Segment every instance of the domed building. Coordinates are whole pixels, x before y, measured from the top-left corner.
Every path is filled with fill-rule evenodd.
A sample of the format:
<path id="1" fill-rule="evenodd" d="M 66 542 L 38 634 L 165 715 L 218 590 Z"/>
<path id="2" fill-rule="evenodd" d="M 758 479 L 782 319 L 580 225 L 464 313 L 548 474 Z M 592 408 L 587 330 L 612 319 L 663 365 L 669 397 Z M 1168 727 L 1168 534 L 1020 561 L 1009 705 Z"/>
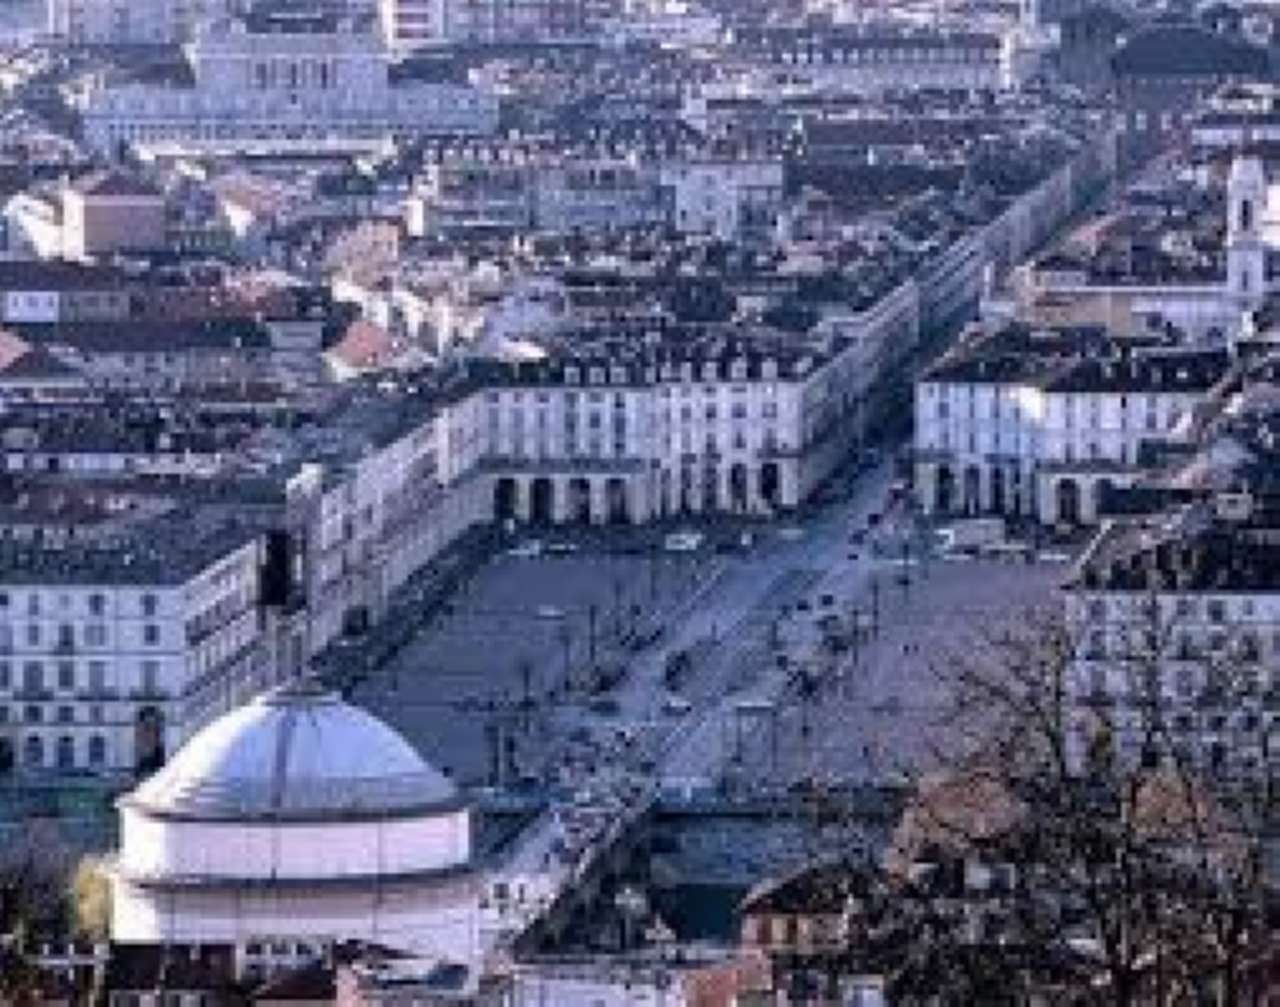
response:
<path id="1" fill-rule="evenodd" d="M 218 719 L 193 737 L 163 769 L 120 800 L 121 848 L 112 869 L 112 939 L 126 943 L 247 943 L 357 939 L 423 954 L 471 956 L 475 949 L 476 880 L 471 870 L 471 814 L 454 785 L 429 765 L 389 726 L 310 682 L 300 682 L 273 691 Z"/>

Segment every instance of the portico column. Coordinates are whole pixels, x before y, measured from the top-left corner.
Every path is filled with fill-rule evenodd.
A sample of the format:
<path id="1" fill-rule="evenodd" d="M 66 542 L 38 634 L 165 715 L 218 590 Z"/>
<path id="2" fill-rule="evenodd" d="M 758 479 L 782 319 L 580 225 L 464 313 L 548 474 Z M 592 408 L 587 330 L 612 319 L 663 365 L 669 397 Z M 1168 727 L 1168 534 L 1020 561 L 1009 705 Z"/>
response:
<path id="1" fill-rule="evenodd" d="M 793 508 L 799 505 L 798 492 L 798 474 L 796 467 L 798 463 L 793 459 L 786 459 L 779 465 L 780 481 L 780 502 L 782 506 Z"/>
<path id="2" fill-rule="evenodd" d="M 637 524 L 646 523 L 650 518 L 652 511 L 654 495 L 656 491 L 656 472 L 651 469 L 639 475 L 628 478 L 629 512 L 632 523 Z"/>
<path id="3" fill-rule="evenodd" d="M 936 504 L 937 464 L 933 462 L 920 461 L 916 463 L 915 478 L 916 497 L 920 501 L 924 515 L 930 515 L 936 510 Z"/>
<path id="4" fill-rule="evenodd" d="M 730 459 L 726 458 L 719 467 L 717 474 L 718 490 L 718 507 L 720 511 L 727 513 L 732 510 L 733 503 L 731 493 L 731 481 L 730 476 L 733 466 Z"/>
<path id="5" fill-rule="evenodd" d="M 531 516 L 531 480 L 527 477 L 515 477 L 514 482 L 514 513 L 517 521 L 524 523 L 530 522 Z"/>
<path id="6" fill-rule="evenodd" d="M 600 476 L 596 476 L 589 479 L 589 483 L 591 506 L 591 524 L 604 524 L 608 518 L 608 507 L 607 478 Z"/>
<path id="7" fill-rule="evenodd" d="M 553 494 L 551 511 L 553 524 L 563 524 L 569 519 L 569 489 L 570 481 L 568 477 L 554 476 L 551 479 Z"/>
<path id="8" fill-rule="evenodd" d="M 747 475 L 746 500 L 747 512 L 753 515 L 763 513 L 764 503 L 760 493 L 760 481 L 761 467 L 758 462 L 749 462 L 746 467 Z"/>

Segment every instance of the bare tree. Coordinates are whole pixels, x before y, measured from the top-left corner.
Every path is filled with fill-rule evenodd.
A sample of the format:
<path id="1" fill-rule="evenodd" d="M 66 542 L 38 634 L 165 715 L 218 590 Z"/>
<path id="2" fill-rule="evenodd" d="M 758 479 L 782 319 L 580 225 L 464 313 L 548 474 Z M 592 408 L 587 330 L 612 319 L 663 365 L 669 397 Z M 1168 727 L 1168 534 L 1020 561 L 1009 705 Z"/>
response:
<path id="1" fill-rule="evenodd" d="M 964 1003 L 999 992 L 995 1004 L 1053 991 L 1067 1003 L 1172 1004 L 1193 995 L 1229 1006 L 1243 1001 L 1243 966 L 1265 923 L 1261 843 L 1273 788 L 1226 781 L 1206 768 L 1171 730 L 1169 712 L 1157 689 L 1141 689 L 1119 701 L 1098 696 L 1089 717 L 1079 717 L 1081 633 L 1057 613 L 1031 613 L 1014 627 L 988 628 L 937 669 L 946 698 L 929 773 L 916 773 L 913 799 L 896 835 L 879 896 L 864 907 L 863 948 L 879 955 L 901 999 Z M 1133 666 L 1132 682 L 1151 682 L 1172 630 L 1140 612 L 1125 630 L 1123 659 Z M 982 884 L 963 877 L 940 881 L 938 864 L 981 864 Z"/>

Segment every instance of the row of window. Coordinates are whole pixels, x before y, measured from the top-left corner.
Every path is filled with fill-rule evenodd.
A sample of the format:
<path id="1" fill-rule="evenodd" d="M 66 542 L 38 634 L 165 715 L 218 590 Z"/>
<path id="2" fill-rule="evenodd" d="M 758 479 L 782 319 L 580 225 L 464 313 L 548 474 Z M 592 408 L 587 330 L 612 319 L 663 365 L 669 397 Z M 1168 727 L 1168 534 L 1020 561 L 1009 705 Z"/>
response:
<path id="1" fill-rule="evenodd" d="M 78 719 L 76 713 L 77 707 L 70 705 L 57 705 L 50 714 L 42 704 L 28 704 L 21 707 L 0 706 L 0 725 L 21 723 L 32 726 L 50 723 L 65 725 L 75 724 Z M 94 704 L 85 708 L 85 719 L 91 724 L 100 724 L 104 722 L 104 711 L 102 705 Z"/>
<path id="2" fill-rule="evenodd" d="M 1172 613 L 1180 620 L 1197 619 L 1203 613 L 1204 618 L 1213 623 L 1224 623 L 1233 615 L 1245 619 L 1252 619 L 1257 611 L 1254 599 L 1246 597 L 1233 601 L 1221 597 L 1201 599 L 1192 595 L 1185 595 L 1173 599 Z M 1109 609 L 1119 621 L 1132 624 L 1138 619 L 1148 618 L 1152 615 L 1150 599 L 1119 599 L 1108 605 L 1107 599 L 1095 597 L 1089 600 L 1085 608 L 1087 619 L 1092 622 L 1107 622 Z M 1276 647 L 1280 650 L 1280 630 L 1276 635 Z"/>
<path id="3" fill-rule="evenodd" d="M 18 689 L 31 694 L 50 692 L 54 689 L 65 692 L 81 688 L 93 694 L 104 694 L 109 687 L 106 661 L 89 661 L 78 667 L 74 661 L 59 661 L 48 667 L 42 661 L 26 661 L 21 664 L 20 681 L 15 675 L 15 666 L 10 660 L 0 660 L 0 690 Z M 144 660 L 139 665 L 141 690 L 154 693 L 159 687 L 160 661 Z"/>
<path id="4" fill-rule="evenodd" d="M 76 753 L 77 749 L 75 738 L 69 735 L 62 735 L 57 738 L 51 750 L 41 734 L 28 734 L 23 740 L 21 746 L 21 761 L 23 766 L 30 769 L 54 768 L 62 770 L 71 770 L 77 767 Z M 90 736 L 85 746 L 85 761 L 90 768 L 102 768 L 106 766 L 107 744 L 105 737 L 97 734 Z"/>
<path id="5" fill-rule="evenodd" d="M 12 624 L 0 622 L 0 653 L 11 652 L 20 639 L 28 648 L 37 648 L 47 645 L 57 649 L 69 649 L 77 646 L 77 636 L 74 624 L 64 623 L 49 627 L 41 623 L 26 623 L 24 632 L 18 633 Z M 79 642 L 85 647 L 100 648 L 107 646 L 109 637 L 107 623 L 88 623 L 82 625 Z M 161 629 L 158 623 L 147 623 L 142 626 L 142 643 L 147 646 L 158 646 L 161 641 Z"/>
<path id="6" fill-rule="evenodd" d="M 90 615 L 105 615 L 107 608 L 107 595 L 95 591 L 85 596 L 85 607 Z M 32 591 L 25 596 L 25 609 L 28 615 L 40 615 L 46 606 L 39 592 Z M 156 615 L 159 604 L 156 594 L 147 592 L 140 595 L 139 604 L 142 614 L 148 616 Z M 0 610 L 22 607 L 21 595 L 8 591 L 0 591 Z M 75 608 L 72 595 L 63 593 L 57 596 L 56 610 L 62 612 Z"/>

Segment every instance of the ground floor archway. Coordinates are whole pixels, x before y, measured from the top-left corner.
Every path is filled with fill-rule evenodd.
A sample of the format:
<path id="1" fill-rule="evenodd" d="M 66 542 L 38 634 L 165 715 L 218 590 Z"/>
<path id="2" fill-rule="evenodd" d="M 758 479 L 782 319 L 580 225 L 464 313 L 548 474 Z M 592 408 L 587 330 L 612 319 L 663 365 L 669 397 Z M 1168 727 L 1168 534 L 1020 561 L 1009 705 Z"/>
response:
<path id="1" fill-rule="evenodd" d="M 1081 513 L 1080 487 L 1075 479 L 1066 478 L 1058 481 L 1056 489 L 1057 517 L 1057 522 L 1074 525 L 1080 523 Z"/>
<path id="2" fill-rule="evenodd" d="M 147 706 L 138 711 L 135 722 L 135 766 L 139 773 L 149 773 L 159 768 L 165 760 L 164 735 L 164 717 L 162 712 L 154 706 Z"/>
<path id="3" fill-rule="evenodd" d="M 550 478 L 540 477 L 532 481 L 530 491 L 530 519 L 534 524 L 545 525 L 552 523 L 555 516 L 555 487 L 553 482 Z"/>
<path id="4" fill-rule="evenodd" d="M 494 486 L 493 497 L 493 514 L 496 521 L 502 522 L 516 518 L 518 486 L 514 478 L 506 477 L 497 480 Z"/>
<path id="5" fill-rule="evenodd" d="M 766 462 L 761 466 L 759 479 L 760 485 L 760 497 L 768 506 L 775 509 L 780 505 L 782 488 L 781 472 L 777 462 Z"/>
<path id="6" fill-rule="evenodd" d="M 628 487 L 625 479 L 614 477 L 607 480 L 605 489 L 606 507 L 609 522 L 615 524 L 625 524 L 630 523 L 631 518 Z"/>
<path id="7" fill-rule="evenodd" d="M 568 489 L 569 513 L 572 520 L 585 524 L 591 522 L 592 518 L 591 488 L 589 480 L 585 478 L 576 478 L 570 481 Z"/>
<path id="8" fill-rule="evenodd" d="M 729 487 L 730 507 L 733 511 L 741 513 L 749 510 L 749 474 L 746 464 L 739 462 L 731 466 L 729 476 Z"/>
<path id="9" fill-rule="evenodd" d="M 940 513 L 949 513 L 955 505 L 955 476 L 951 468 L 945 464 L 938 468 L 935 494 L 936 510 Z"/>

